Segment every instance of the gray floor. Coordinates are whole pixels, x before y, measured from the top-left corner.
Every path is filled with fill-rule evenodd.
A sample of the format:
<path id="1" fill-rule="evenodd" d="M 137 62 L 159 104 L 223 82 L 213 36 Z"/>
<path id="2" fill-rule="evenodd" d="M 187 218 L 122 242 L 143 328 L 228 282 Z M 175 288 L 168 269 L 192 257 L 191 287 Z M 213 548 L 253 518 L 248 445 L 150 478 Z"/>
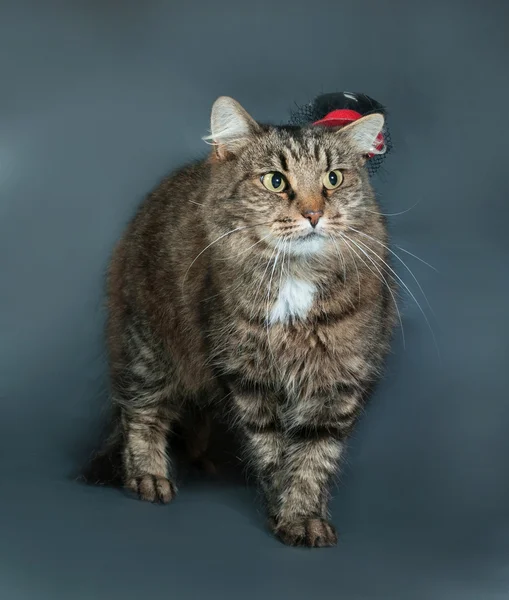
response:
<path id="1" fill-rule="evenodd" d="M 508 271 L 507 101 L 508 7 L 503 1 L 353 2 L 263 2 L 242 7 L 237 2 L 181 3 L 158 1 L 3 1 L 0 6 L 0 271 L 2 275 L 0 298 L 0 597 L 5 599 L 200 598 L 291 598 L 339 597 L 351 600 L 488 600 L 507 597 L 509 590 L 509 534 Z M 426 292 L 436 315 L 432 315 L 411 276 L 399 262 L 397 269 L 421 303 L 438 341 L 440 358 L 425 320 L 408 293 L 402 302 L 406 348 L 398 332 L 385 379 L 353 439 L 333 505 L 333 517 L 341 536 L 338 548 L 310 551 L 283 547 L 266 532 L 254 492 L 238 478 L 185 478 L 179 498 L 167 508 L 144 505 L 114 490 L 88 488 L 71 477 L 96 442 L 108 397 L 103 341 L 103 277 L 111 247 L 142 197 L 171 169 L 207 151 L 200 139 L 207 131 L 210 106 L 218 94 L 234 95 L 257 119 L 284 122 L 293 103 L 309 101 L 316 93 L 343 89 L 366 92 L 389 106 L 395 151 L 375 181 L 385 213 L 408 211 L 390 218 L 393 242 L 436 266 L 438 273 L 401 251 Z"/>

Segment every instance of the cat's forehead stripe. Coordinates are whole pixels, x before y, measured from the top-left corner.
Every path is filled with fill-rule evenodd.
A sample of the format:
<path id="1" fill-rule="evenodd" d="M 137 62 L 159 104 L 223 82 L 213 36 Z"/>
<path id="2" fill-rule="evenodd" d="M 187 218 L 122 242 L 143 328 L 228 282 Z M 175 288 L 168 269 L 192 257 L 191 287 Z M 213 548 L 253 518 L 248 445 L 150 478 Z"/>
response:
<path id="1" fill-rule="evenodd" d="M 312 159 L 319 163 L 325 163 L 325 169 L 330 170 L 334 161 L 333 152 L 327 140 L 317 131 L 313 130 L 299 129 L 290 131 L 285 128 L 276 130 L 277 138 L 273 141 L 279 148 L 278 159 L 284 171 L 288 170 L 289 162 L 299 163 L 307 159 Z"/>

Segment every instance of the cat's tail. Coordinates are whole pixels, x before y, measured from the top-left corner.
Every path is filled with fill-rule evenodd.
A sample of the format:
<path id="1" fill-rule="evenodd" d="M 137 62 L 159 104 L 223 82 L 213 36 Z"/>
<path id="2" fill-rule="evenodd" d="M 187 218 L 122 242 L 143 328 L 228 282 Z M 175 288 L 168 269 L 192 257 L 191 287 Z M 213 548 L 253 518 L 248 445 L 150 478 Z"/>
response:
<path id="1" fill-rule="evenodd" d="M 92 455 L 82 471 L 79 479 L 91 485 L 121 486 L 123 481 L 123 463 L 122 458 L 124 446 L 124 438 L 121 427 L 120 420 L 117 415 L 113 415 L 109 428 L 110 430 L 100 449 Z"/>

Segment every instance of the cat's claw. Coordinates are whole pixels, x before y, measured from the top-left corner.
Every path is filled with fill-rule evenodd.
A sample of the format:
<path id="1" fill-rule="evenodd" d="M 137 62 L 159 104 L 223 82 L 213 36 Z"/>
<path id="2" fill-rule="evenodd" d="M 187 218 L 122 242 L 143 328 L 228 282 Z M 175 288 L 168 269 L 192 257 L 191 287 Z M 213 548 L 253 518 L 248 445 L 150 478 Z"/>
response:
<path id="1" fill-rule="evenodd" d="M 318 547 L 330 547 L 337 544 L 337 534 L 333 526 L 329 522 L 324 519 L 316 517 L 305 518 L 285 523 L 281 523 L 274 526 L 274 532 L 279 539 L 285 544 L 293 546 Z"/>
<path id="2" fill-rule="evenodd" d="M 127 481 L 126 487 L 137 495 L 140 500 L 156 503 L 160 503 L 165 504 L 170 502 L 176 495 L 176 489 L 173 483 L 167 478 L 160 476 L 147 474 L 142 476 L 132 478 Z"/>

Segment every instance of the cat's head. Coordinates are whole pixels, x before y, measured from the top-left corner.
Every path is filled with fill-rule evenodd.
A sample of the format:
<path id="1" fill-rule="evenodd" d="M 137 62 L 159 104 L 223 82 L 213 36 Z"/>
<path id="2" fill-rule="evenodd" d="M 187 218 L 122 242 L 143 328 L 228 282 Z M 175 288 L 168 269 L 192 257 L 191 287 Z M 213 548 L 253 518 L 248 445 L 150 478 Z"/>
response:
<path id="1" fill-rule="evenodd" d="M 221 97 L 213 104 L 211 120 L 211 134 L 205 139 L 213 145 L 211 186 L 208 200 L 218 231 L 236 231 L 235 237 L 242 232 L 251 239 L 257 239 L 270 249 L 284 245 L 287 252 L 295 256 L 316 256 L 330 250 L 350 226 L 362 229 L 372 223 L 377 211 L 373 193 L 365 166 L 368 154 L 376 152 L 376 140 L 384 126 L 384 118 L 380 113 L 366 116 L 343 128 L 335 128 L 313 125 L 304 127 L 284 126 L 269 126 L 258 124 L 233 98 Z"/>

